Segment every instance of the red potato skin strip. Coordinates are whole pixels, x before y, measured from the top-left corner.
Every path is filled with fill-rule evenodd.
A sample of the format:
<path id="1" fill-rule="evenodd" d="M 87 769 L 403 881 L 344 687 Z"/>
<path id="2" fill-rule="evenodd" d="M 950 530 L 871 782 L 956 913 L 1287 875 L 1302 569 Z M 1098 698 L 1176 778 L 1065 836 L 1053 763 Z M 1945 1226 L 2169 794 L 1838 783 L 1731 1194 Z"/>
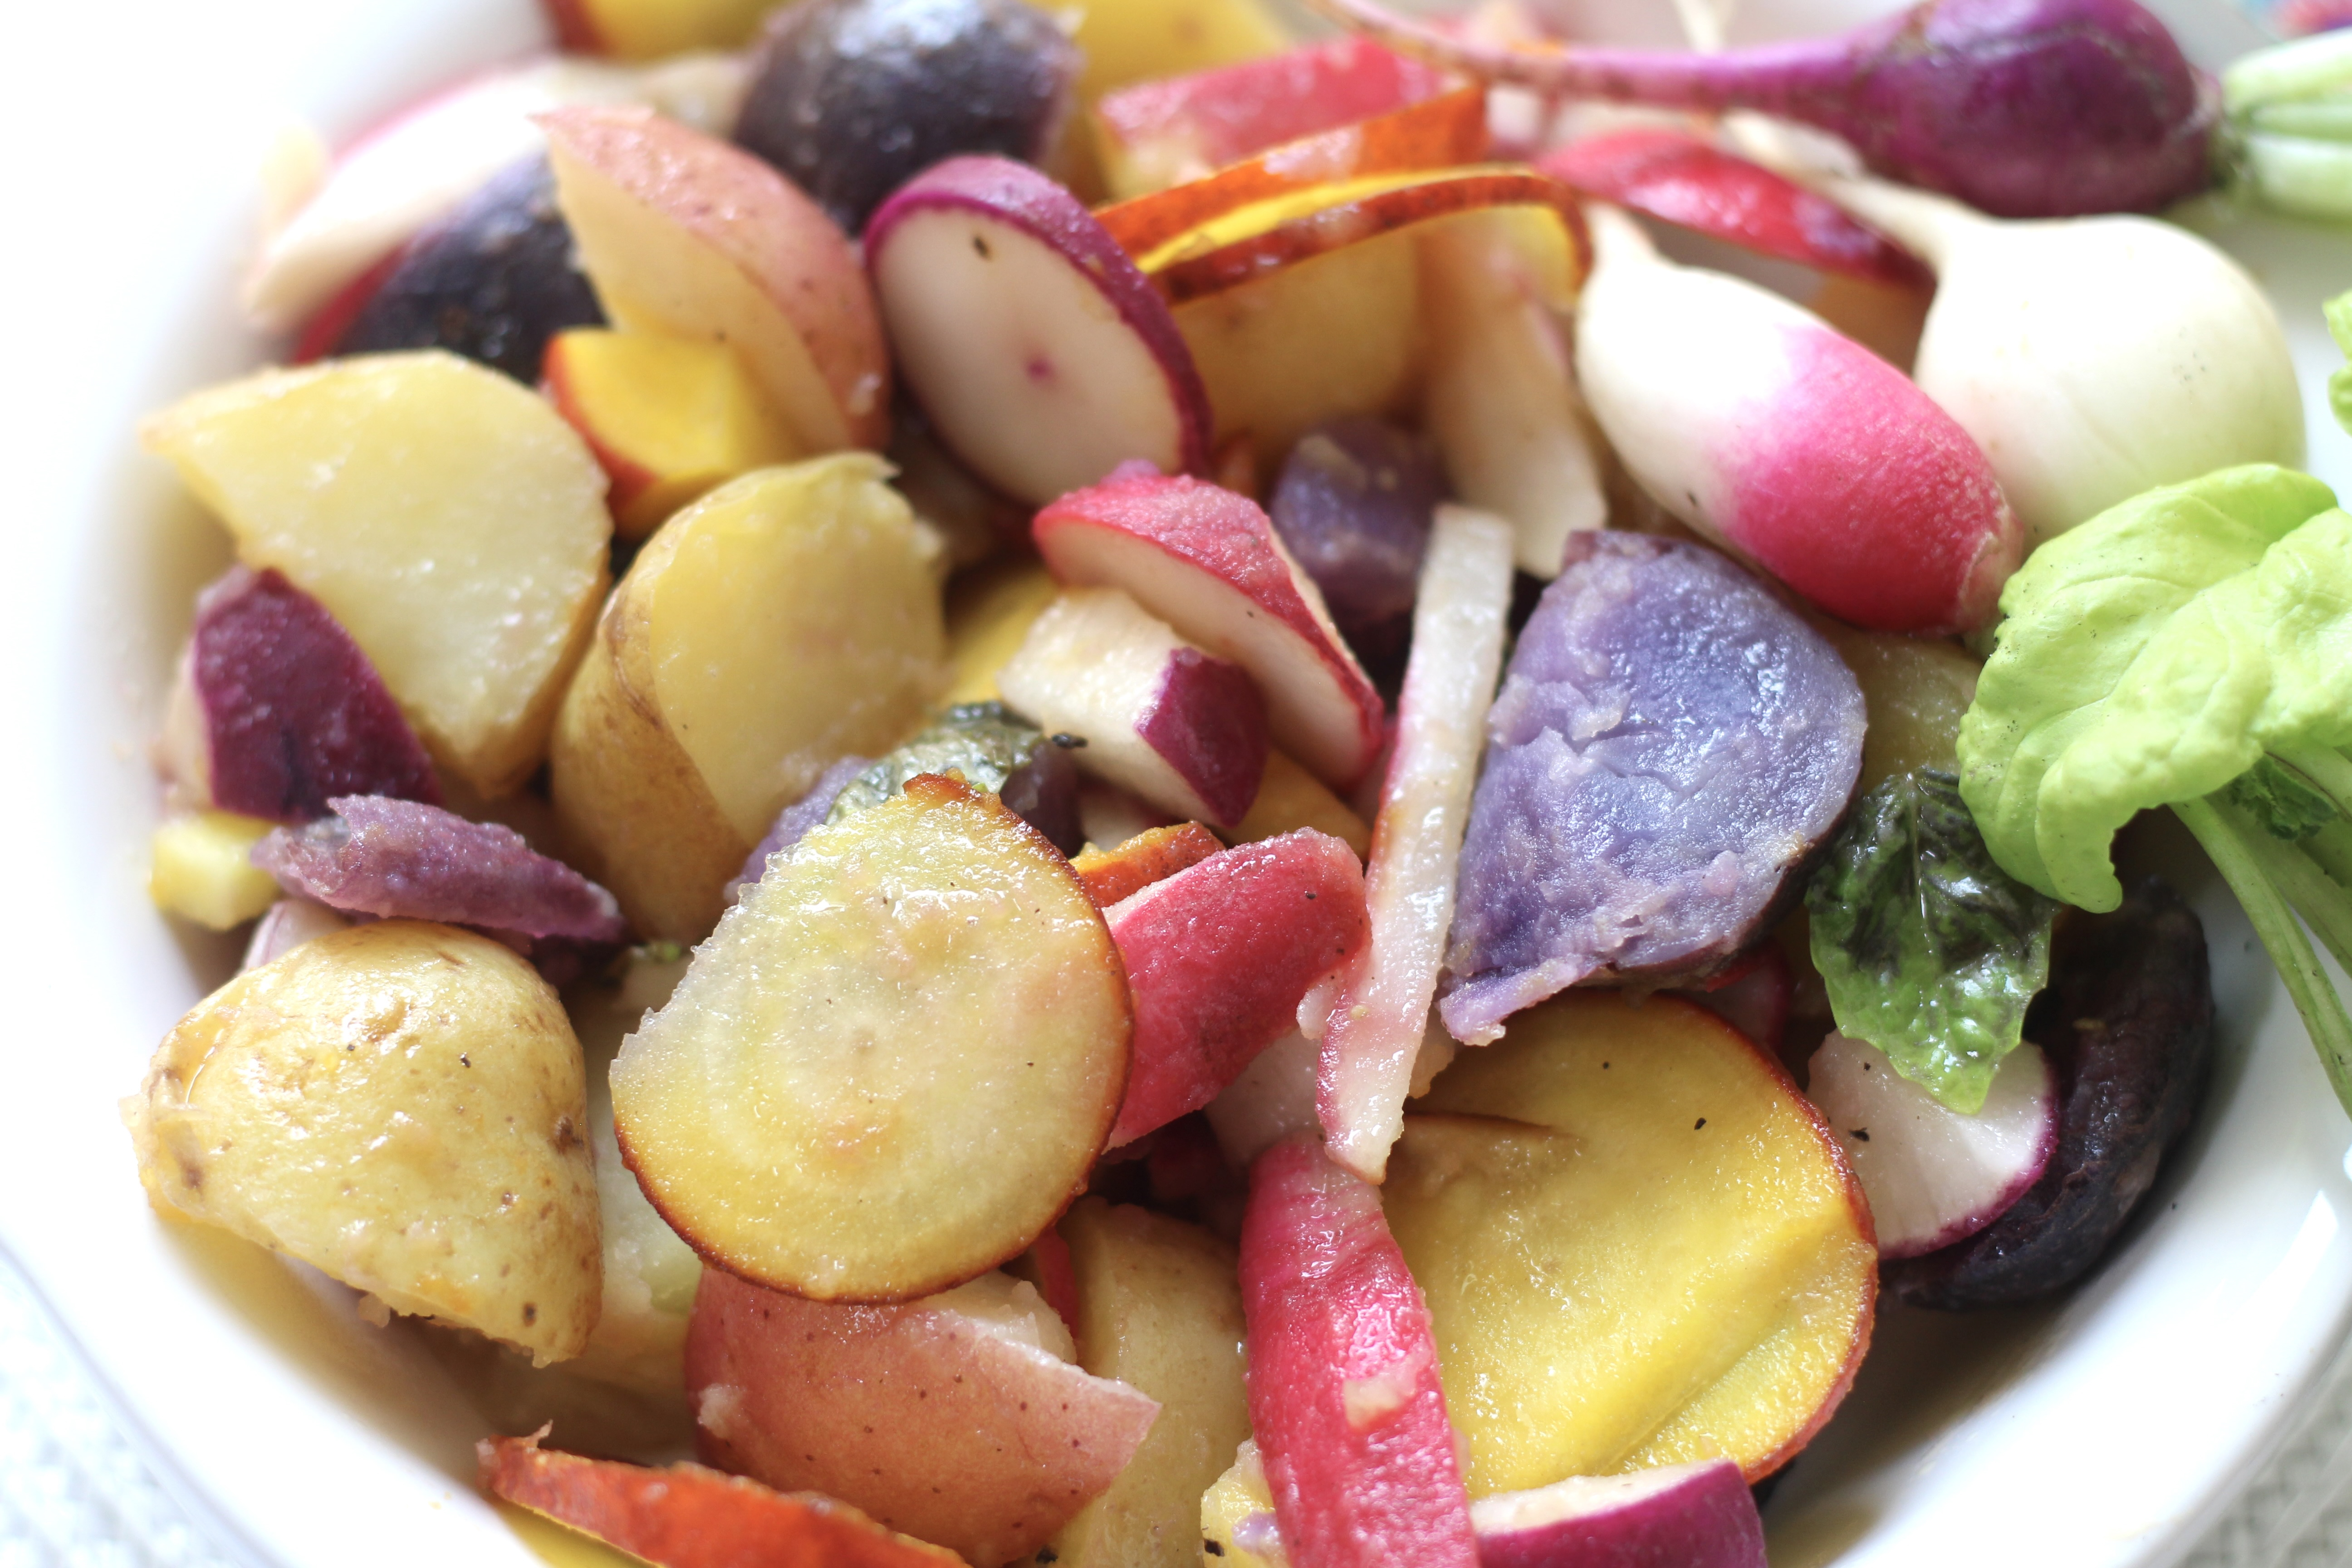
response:
<path id="1" fill-rule="evenodd" d="M 949 1568 L 962 1562 L 950 1552 L 887 1530 L 850 1506 L 814 1493 L 789 1494 L 690 1462 L 655 1468 L 541 1449 L 536 1436 L 487 1438 L 477 1445 L 479 1483 L 486 1491 L 619 1548 L 662 1568 Z"/>
<path id="2" fill-rule="evenodd" d="M 1818 268 L 1898 287 L 1931 289 L 1934 276 L 1919 258 L 1816 192 L 1683 132 L 1644 129 L 1580 140 L 1545 155 L 1536 166 L 1578 191 L 1673 225 L 1757 252 Z"/>

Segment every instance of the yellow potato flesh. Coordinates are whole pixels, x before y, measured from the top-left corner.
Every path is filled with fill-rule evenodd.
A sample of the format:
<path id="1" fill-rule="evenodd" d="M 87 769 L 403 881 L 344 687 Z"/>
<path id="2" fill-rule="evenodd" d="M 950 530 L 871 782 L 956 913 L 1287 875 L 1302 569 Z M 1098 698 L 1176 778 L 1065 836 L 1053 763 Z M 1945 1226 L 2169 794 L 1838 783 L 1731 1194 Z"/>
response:
<path id="1" fill-rule="evenodd" d="M 368 656 L 438 761 L 485 795 L 511 790 L 538 765 L 563 684 L 583 648 L 608 579 L 604 477 L 583 441 L 542 398 L 497 373 L 438 350 L 341 359 L 297 370 L 273 370 L 193 395 L 152 420 L 142 434 L 236 535 L 241 558 L 255 567 L 275 567 L 327 607 Z"/>
<path id="2" fill-rule="evenodd" d="M 878 755 L 905 738 L 942 681 L 944 635 L 932 541 L 918 529 L 907 502 L 884 482 L 887 466 L 868 454 L 849 453 L 750 475 L 714 492 L 664 527 L 667 558 L 630 597 L 644 616 L 655 708 L 747 847 L 763 837 L 776 815 L 843 754 Z"/>
<path id="3" fill-rule="evenodd" d="M 1660 997 L 1636 1007 L 1614 994 L 1570 994 L 1515 1017 L 1505 1040 L 1459 1058 L 1415 1110 L 1453 1114 L 1409 1116 L 1382 1194 L 1388 1218 L 1432 1311 L 1450 1415 L 1468 1443 L 1467 1481 L 1475 1496 L 1722 1455 L 1756 1475 L 1770 1468 L 1827 1413 L 1866 1342 L 1875 1289 L 1875 1253 L 1861 1197 L 1832 1139 L 1779 1070 L 1727 1027 L 1689 1004 Z"/>
<path id="4" fill-rule="evenodd" d="M 1003 805 L 952 780 L 925 777 L 888 803 L 810 834 L 722 919 L 668 1004 L 624 1045 L 610 1079 L 621 1147 L 656 1207 L 705 1258 L 753 1282 L 821 1300 L 900 1300 L 936 1292 L 982 1273 L 1026 1248 L 1083 1185 L 1124 1092 L 1131 1024 L 1123 971 L 1102 920 L 1066 862 Z"/>
<path id="5" fill-rule="evenodd" d="M 1929 767 L 1957 772 L 1957 733 L 1974 695 L 1982 662 L 1954 643 L 1859 629 L 1824 621 L 1820 626 L 1854 675 L 1865 699 L 1867 723 L 1859 790 L 1868 791 L 1893 775 Z"/>
<path id="6" fill-rule="evenodd" d="M 1139 81 L 1199 71 L 1274 53 L 1289 46 L 1291 39 L 1271 13 L 1252 0 L 1081 0 L 1063 10 L 1077 16 L 1074 39 L 1085 61 L 1077 89 L 1080 101 L 1089 105 L 1105 92 Z"/>
<path id="7" fill-rule="evenodd" d="M 951 704 L 1000 699 L 997 676 L 1021 647 L 1030 627 L 1058 595 L 1059 586 L 1043 566 L 1034 560 L 1013 559 L 990 563 L 959 577 L 950 591 L 946 615 L 949 654 L 953 668 L 952 683 L 944 700 Z"/>
<path id="8" fill-rule="evenodd" d="M 601 1289 L 598 1198 L 589 1151 L 581 1051 L 555 994 L 525 961 L 498 942 L 451 927 L 388 920 L 315 937 L 272 963 L 242 974 L 192 1011 L 162 1043 L 141 1093 L 123 1103 L 148 1189 L 158 1204 L 293 1256 L 406 1313 L 446 1319 L 530 1352 L 541 1363 L 578 1354 L 596 1323 Z"/>
<path id="9" fill-rule="evenodd" d="M 276 824 L 221 811 L 205 811 L 168 819 L 157 826 L 151 841 L 150 898 L 157 907 L 215 931 L 227 931 L 263 913 L 280 895 L 276 879 L 252 864 L 249 851 Z"/>
<path id="10" fill-rule="evenodd" d="M 1056 1537 L 1053 1547 L 1066 1568 L 1187 1568 L 1200 1560 L 1199 1519 L 1202 1497 L 1229 1466 L 1250 1428 L 1244 1373 L 1245 1329 L 1233 1249 L 1201 1228 L 1150 1211 L 1089 1197 L 1078 1203 L 1059 1227 L 1069 1247 L 1077 1289 L 1079 1363 L 1090 1373 L 1128 1383 L 1160 1403 L 1161 1409 L 1143 1444 L 1108 1490 L 1087 1505 Z"/>

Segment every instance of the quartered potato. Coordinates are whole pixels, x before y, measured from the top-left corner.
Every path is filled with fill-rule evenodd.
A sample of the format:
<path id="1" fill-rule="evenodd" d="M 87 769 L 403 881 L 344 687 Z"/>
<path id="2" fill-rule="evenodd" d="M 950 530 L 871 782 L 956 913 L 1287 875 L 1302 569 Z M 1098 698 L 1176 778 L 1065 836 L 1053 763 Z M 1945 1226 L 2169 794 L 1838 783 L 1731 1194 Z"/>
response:
<path id="1" fill-rule="evenodd" d="M 598 1200 L 589 1151 L 581 1050 L 555 994 L 524 959 L 495 942 L 452 927 L 395 919 L 323 934 L 227 984 L 184 1017 L 161 1045 L 141 1092 L 123 1102 L 145 1184 L 156 1205 L 216 1226 L 307 1262 L 404 1313 L 442 1319 L 527 1351 L 541 1364 L 578 1354 L 596 1323 L 601 1286 Z"/>
<path id="2" fill-rule="evenodd" d="M 1123 968 L 1101 917 L 1066 861 L 1003 804 L 952 779 L 925 774 L 888 802 L 809 833 L 755 885 L 701 947 L 670 1002 L 625 1044 L 610 1077 L 620 1148 L 656 1209 L 708 1261 L 748 1280 L 819 1300 L 895 1301 L 928 1295 L 976 1277 L 1025 1249 L 1079 1191 L 1109 1131 L 1126 1084 L 1132 1017 Z"/>

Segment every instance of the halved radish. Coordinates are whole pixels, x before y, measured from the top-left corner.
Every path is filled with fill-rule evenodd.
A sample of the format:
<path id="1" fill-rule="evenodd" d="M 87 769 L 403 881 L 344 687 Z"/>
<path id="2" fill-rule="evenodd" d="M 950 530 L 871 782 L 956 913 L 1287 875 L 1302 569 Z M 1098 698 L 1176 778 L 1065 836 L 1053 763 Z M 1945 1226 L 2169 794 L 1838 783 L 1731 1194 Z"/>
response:
<path id="1" fill-rule="evenodd" d="M 1885 1054 L 1871 1046 L 1832 1032 L 1811 1060 L 1808 1094 L 1829 1120 L 1870 1202 L 1882 1258 L 1912 1258 L 1951 1245 L 1989 1226 L 2036 1183 L 2058 1144 L 2061 1101 L 2055 1075 L 2042 1051 L 2023 1043 L 2001 1062 L 1980 1112 L 1969 1116 L 1946 1108 L 1924 1089 L 1897 1074 Z"/>
<path id="2" fill-rule="evenodd" d="M 1124 460 L 1143 459 L 1164 470 L 1205 470 L 1213 420 L 1192 355 L 1160 298 L 1076 196 L 1034 168 L 1002 157 L 951 158 L 910 181 L 877 210 L 865 231 L 866 258 L 902 374 L 943 438 L 974 471 L 1012 496 L 1036 504 L 1097 480 Z"/>
<path id="3" fill-rule="evenodd" d="M 1539 1489 L 1484 1496 L 1470 1506 L 1483 1568 L 1766 1568 L 1764 1532 L 1756 1502 L 1736 1462 L 1717 1458 L 1602 1477 L 1571 1477 Z"/>
<path id="4" fill-rule="evenodd" d="M 1264 696 L 1274 743 L 1336 788 L 1350 788 L 1370 766 L 1384 737 L 1384 705 L 1329 618 L 1319 591 L 1282 549 L 1265 513 L 1250 499 L 1190 478 L 1124 472 L 1045 506 L 1033 523 L 1033 535 L 1053 574 L 1066 584 L 1118 586 L 1193 643 L 1247 669 Z"/>

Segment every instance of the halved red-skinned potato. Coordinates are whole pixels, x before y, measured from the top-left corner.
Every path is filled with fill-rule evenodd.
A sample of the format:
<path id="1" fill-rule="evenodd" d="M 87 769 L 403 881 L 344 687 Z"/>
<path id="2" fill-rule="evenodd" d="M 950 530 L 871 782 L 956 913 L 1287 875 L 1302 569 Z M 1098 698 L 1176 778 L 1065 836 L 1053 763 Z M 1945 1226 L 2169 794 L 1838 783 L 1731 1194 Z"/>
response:
<path id="1" fill-rule="evenodd" d="M 791 1494 L 693 1463 L 652 1467 L 541 1449 L 535 1436 L 483 1439 L 477 1446 L 479 1484 L 488 1493 L 664 1568 L 950 1568 L 960 1561 L 952 1552 L 886 1529 L 849 1505 L 813 1493 Z"/>
<path id="2" fill-rule="evenodd" d="M 1025 1250 L 1083 1188 L 1121 1102 L 1128 1074 L 1132 1007 L 1118 952 L 1085 886 L 1046 840 L 1000 802 L 953 779 L 923 774 L 888 803 L 811 832 L 725 915 L 668 1004 L 625 1043 L 610 1074 L 620 1150 L 651 1202 L 708 1263 L 750 1280 L 816 1300 L 909 1300 L 968 1280 Z"/>
<path id="3" fill-rule="evenodd" d="M 1365 176 L 1402 171 L 1450 169 L 1479 159 L 1487 137 L 1484 90 L 1472 86 L 1266 150 L 1197 180 L 1100 208 L 1097 219 L 1130 255 L 1140 256 L 1223 214 L 1257 202 Z"/>
<path id="4" fill-rule="evenodd" d="M 725 342 L 736 347 L 772 406 L 809 454 L 885 444 L 889 427 L 889 357 L 872 295 L 850 242 L 816 205 L 772 168 L 743 151 L 642 109 L 574 106 L 538 118 L 548 137 L 559 205 L 577 241 L 584 268 L 608 317 L 620 329 Z"/>

